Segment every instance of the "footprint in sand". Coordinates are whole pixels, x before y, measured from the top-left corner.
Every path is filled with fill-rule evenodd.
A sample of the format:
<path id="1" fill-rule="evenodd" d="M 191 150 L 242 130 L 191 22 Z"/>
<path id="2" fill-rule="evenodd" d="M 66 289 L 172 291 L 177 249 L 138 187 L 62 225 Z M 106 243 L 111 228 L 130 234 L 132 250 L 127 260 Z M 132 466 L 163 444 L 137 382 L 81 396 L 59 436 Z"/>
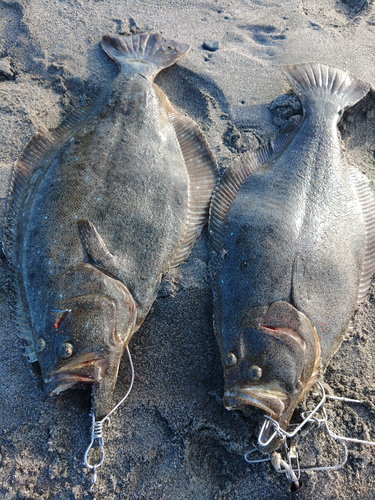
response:
<path id="1" fill-rule="evenodd" d="M 287 37 L 274 26 L 270 25 L 243 25 L 238 27 L 245 30 L 250 31 L 252 39 L 258 44 L 268 46 L 275 45 Z"/>

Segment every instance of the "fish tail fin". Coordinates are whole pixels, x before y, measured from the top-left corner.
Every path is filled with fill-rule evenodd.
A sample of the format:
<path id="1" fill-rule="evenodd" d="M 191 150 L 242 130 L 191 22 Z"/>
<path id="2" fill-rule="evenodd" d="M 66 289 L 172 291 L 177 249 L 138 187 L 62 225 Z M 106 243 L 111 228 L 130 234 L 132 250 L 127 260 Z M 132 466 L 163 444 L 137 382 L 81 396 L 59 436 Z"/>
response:
<path id="1" fill-rule="evenodd" d="M 118 65 L 122 72 L 129 73 L 137 72 L 145 76 L 151 76 L 153 79 L 159 71 L 175 63 L 189 51 L 190 45 L 166 39 L 160 35 L 154 34 L 145 34 L 130 36 L 120 36 L 108 34 L 103 36 L 101 44 L 103 49 Z"/>
<path id="2" fill-rule="evenodd" d="M 318 63 L 307 63 L 284 67 L 284 71 L 293 89 L 300 99 L 304 106 L 312 106 L 317 103 L 321 106 L 323 101 L 331 103 L 337 112 L 353 105 L 365 96 L 370 89 L 370 85 L 364 82 L 347 72 L 333 67 Z"/>

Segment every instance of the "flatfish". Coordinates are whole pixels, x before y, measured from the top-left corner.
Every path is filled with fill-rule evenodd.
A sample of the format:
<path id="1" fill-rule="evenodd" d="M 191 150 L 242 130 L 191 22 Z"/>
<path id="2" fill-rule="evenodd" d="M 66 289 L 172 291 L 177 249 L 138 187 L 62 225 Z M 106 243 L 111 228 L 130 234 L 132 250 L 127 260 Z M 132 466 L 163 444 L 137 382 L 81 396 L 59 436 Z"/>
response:
<path id="1" fill-rule="evenodd" d="M 195 122 L 175 111 L 162 91 L 154 83 L 154 78 L 160 70 L 175 63 L 189 50 L 189 46 L 154 34 L 144 34 L 130 37 L 106 35 L 102 40 L 102 48 L 120 66 L 120 73 L 94 104 L 74 112 L 54 131 L 37 134 L 29 143 L 15 166 L 7 212 L 5 252 L 11 268 L 15 302 L 14 309 L 21 337 L 27 340 L 26 354 L 30 362 L 39 362 L 47 392 L 56 394 L 82 383 L 92 384 L 93 409 L 98 420 L 108 413 L 121 357 L 133 334 L 141 325 L 154 301 L 162 275 L 185 260 L 208 217 L 208 207 L 216 179 L 216 165 L 208 145 Z"/>
<path id="2" fill-rule="evenodd" d="M 224 174 L 215 191 L 211 205 L 210 228 L 212 247 L 211 269 L 214 298 L 214 324 L 221 355 L 225 382 L 224 405 L 229 409 L 259 408 L 285 428 L 288 424 L 295 408 L 319 378 L 341 343 L 357 307 L 367 293 L 375 265 L 375 208 L 374 197 L 368 179 L 355 168 L 349 166 L 344 158 L 337 129 L 337 124 L 343 109 L 357 102 L 368 92 L 369 86 L 346 72 L 317 63 L 288 66 L 285 72 L 304 109 L 302 121 L 294 120 L 269 144 L 234 161 Z M 269 434 L 269 426 L 264 426 L 265 432 Z M 264 443 L 267 435 L 261 437 Z"/>

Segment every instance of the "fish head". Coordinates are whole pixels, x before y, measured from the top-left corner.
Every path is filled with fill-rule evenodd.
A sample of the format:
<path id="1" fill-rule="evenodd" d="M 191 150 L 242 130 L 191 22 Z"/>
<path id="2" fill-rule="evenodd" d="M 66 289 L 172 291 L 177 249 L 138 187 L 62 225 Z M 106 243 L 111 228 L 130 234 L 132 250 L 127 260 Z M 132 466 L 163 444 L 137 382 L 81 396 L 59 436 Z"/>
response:
<path id="1" fill-rule="evenodd" d="M 94 280 L 93 293 L 86 293 L 60 301 L 58 308 L 50 308 L 46 315 L 46 348 L 38 354 L 38 361 L 41 366 L 47 392 L 52 395 L 57 394 L 83 383 L 92 385 L 92 399 L 95 416 L 99 418 L 105 416 L 110 408 L 111 400 L 117 377 L 120 361 L 124 351 L 135 329 L 136 313 L 136 305 L 127 289 L 119 282 L 113 284 L 111 278 L 106 277 L 104 284 Z"/>
<path id="2" fill-rule="evenodd" d="M 241 330 L 236 337 L 234 343 L 225 355 L 223 361 L 225 385 L 223 404 L 228 409 L 248 410 L 254 407 L 258 408 L 278 422 L 282 428 L 286 428 L 295 408 L 318 378 L 320 367 L 320 350 L 319 339 L 313 326 L 305 315 L 286 302 L 278 301 L 265 308 L 255 308 L 246 317 Z"/>

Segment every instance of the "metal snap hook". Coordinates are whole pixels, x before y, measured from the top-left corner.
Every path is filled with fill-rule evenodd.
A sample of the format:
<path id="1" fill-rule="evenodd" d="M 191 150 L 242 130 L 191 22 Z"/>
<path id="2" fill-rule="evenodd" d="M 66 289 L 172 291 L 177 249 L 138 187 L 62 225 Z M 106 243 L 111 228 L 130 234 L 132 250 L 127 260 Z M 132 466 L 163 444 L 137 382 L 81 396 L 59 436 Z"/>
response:
<path id="1" fill-rule="evenodd" d="M 253 453 L 258 451 L 258 449 L 255 445 L 252 450 L 247 451 L 244 455 L 244 459 L 245 459 L 247 463 L 251 464 L 264 462 L 269 461 L 271 460 L 270 456 L 268 453 L 266 458 L 256 459 L 248 459 L 249 455 L 253 454 Z"/>
<path id="2" fill-rule="evenodd" d="M 278 422 L 277 422 L 271 417 L 267 415 L 264 416 L 265 421 L 264 422 L 258 437 L 258 444 L 264 447 L 270 444 L 275 437 L 277 436 L 284 440 L 287 438 L 291 438 L 298 434 L 299 431 L 308 423 L 312 421 L 313 414 L 314 416 L 325 402 L 327 397 L 323 386 L 319 381 L 318 383 L 322 392 L 322 397 L 320 401 L 316 406 L 292 432 L 288 432 L 281 428 Z M 273 424 L 274 431 L 270 438 L 265 441 L 261 440 L 267 426 L 268 427 Z"/>
<path id="3" fill-rule="evenodd" d="M 104 460 L 105 456 L 104 448 L 103 429 L 103 425 L 106 420 L 108 421 L 108 428 L 110 425 L 110 419 L 107 417 L 100 421 L 95 421 L 95 416 L 96 415 L 92 414 L 91 441 L 84 455 L 84 464 L 90 469 L 95 469 L 101 466 Z M 100 450 L 100 458 L 97 464 L 93 464 L 89 463 L 88 458 L 90 452 L 94 447 L 96 443 Z"/>
<path id="4" fill-rule="evenodd" d="M 128 397 L 132 389 L 135 377 L 133 364 L 128 345 L 126 349 L 128 356 L 131 369 L 131 380 L 129 388 L 127 392 L 117 405 L 100 421 L 96 421 L 95 418 L 94 412 L 92 412 L 91 441 L 84 455 L 84 465 L 93 471 L 93 475 L 92 475 L 90 491 L 93 492 L 97 478 L 96 469 L 100 467 L 103 464 L 105 456 L 104 448 L 103 425 L 106 420 L 109 428 L 110 424 L 110 417 Z M 91 449 L 94 453 L 95 446 L 99 448 L 100 456 L 97 463 L 89 463 L 89 456 Z"/>

